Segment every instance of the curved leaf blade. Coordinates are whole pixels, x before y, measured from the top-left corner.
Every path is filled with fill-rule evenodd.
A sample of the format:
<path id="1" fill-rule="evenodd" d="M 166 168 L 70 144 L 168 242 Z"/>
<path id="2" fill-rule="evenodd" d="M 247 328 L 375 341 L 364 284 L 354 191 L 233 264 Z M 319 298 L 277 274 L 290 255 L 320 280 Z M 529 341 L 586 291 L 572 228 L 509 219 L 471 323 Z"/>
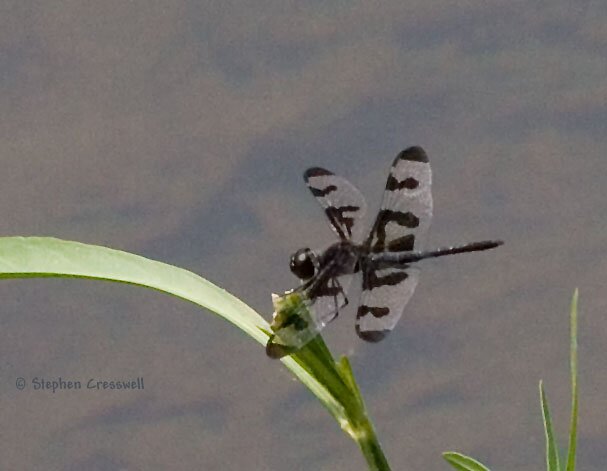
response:
<path id="1" fill-rule="evenodd" d="M 251 308 L 234 296 L 199 276 L 186 270 L 115 249 L 46 237 L 0 237 L 0 278 L 58 277 L 102 280 L 136 285 L 157 290 L 197 304 L 213 312 L 229 321 L 265 347 L 269 337 L 270 328 L 267 322 Z M 381 448 L 373 427 L 367 415 L 350 369 L 348 369 L 349 377 L 335 362 L 321 336 L 317 336 L 302 349 L 280 360 L 319 400 L 332 415 L 342 428 L 359 446 L 370 468 L 379 471 L 389 471 L 389 466 Z M 266 359 L 264 347 L 262 355 Z"/>
<path id="2" fill-rule="evenodd" d="M 129 253 L 105 247 L 47 237 L 0 237 L 0 279 L 17 278 L 35 278 L 52 277 L 92 279 L 131 284 L 153 289 L 184 299 L 207 309 L 229 321 L 265 347 L 268 338 L 269 325 L 260 315 L 243 302 L 228 292 L 192 272 L 167 264 Z M 306 368 L 293 358 L 286 357 L 281 360 L 305 386 L 310 389 L 341 425 L 345 427 L 345 409 L 329 390 Z"/>
<path id="3" fill-rule="evenodd" d="M 559 451 L 557 442 L 555 438 L 547 396 L 543 387 L 543 383 L 540 379 L 539 385 L 541 406 L 543 419 L 546 443 L 546 455 L 547 471 L 560 471 Z"/>
<path id="4" fill-rule="evenodd" d="M 458 471 L 490 471 L 489 469 L 479 462 L 472 458 L 457 452 L 444 452 L 443 457 L 452 467 Z"/>
<path id="5" fill-rule="evenodd" d="M 566 471 L 574 471 L 576 462 L 577 436 L 578 410 L 579 405 L 578 394 L 577 375 L 578 353 L 577 333 L 578 329 L 578 289 L 576 288 L 572 298 L 570 312 L 570 359 L 571 381 L 572 407 L 571 411 L 570 424 L 569 442 L 566 469 Z"/>

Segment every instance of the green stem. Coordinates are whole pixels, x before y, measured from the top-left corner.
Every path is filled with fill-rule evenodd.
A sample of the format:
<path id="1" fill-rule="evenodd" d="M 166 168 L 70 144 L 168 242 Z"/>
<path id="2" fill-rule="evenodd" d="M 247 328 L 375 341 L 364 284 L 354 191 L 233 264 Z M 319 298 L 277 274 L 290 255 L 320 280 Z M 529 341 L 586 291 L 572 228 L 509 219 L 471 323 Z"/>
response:
<path id="1" fill-rule="evenodd" d="M 354 431 L 355 435 L 355 439 L 361 450 L 366 460 L 370 470 L 375 471 L 390 471 L 390 467 L 381 447 L 372 425 L 366 417 L 363 423 L 359 423 Z"/>
<path id="2" fill-rule="evenodd" d="M 350 427 L 347 431 L 359 446 L 368 464 L 370 470 L 375 471 L 390 471 L 390 467 L 381 447 L 372 423 L 367 414 L 365 404 L 357 384 L 354 377 L 352 369 L 347 357 L 344 356 L 335 364 L 337 371 L 345 384 L 349 389 L 351 393 L 351 398 L 345 406 L 347 416 Z"/>
<path id="3" fill-rule="evenodd" d="M 328 393 L 333 397 L 341 407 L 329 409 L 345 433 L 351 437 L 358 445 L 371 471 L 390 471 L 390 467 L 381 447 L 373 426 L 366 411 L 365 404 L 355 379 L 350 363 L 345 355 L 337 363 L 324 343 L 321 336 L 318 336 L 291 357 L 323 385 Z"/>

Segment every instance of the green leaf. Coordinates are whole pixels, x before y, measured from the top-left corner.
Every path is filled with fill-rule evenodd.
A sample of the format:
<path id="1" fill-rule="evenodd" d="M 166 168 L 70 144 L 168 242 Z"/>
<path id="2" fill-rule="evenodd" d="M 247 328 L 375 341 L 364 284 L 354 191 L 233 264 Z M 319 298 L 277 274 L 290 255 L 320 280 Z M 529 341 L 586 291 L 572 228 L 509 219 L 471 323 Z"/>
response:
<path id="1" fill-rule="evenodd" d="M 570 360 L 572 395 L 572 408 L 571 412 L 569 442 L 566 471 L 575 471 L 577 436 L 578 408 L 577 365 L 578 361 L 577 327 L 578 311 L 578 291 L 576 288 L 572 299 L 570 313 Z M 559 449 L 555 437 L 547 396 L 544 389 L 542 380 L 539 385 L 540 398 L 546 442 L 546 462 L 548 471 L 560 471 Z M 488 470 L 483 465 L 471 458 L 454 452 L 447 452 L 442 455 L 457 471 Z"/>
<path id="2" fill-rule="evenodd" d="M 560 471 L 559 455 L 558 446 L 555 439 L 551 418 L 547 397 L 543 387 L 543 383 L 540 379 L 539 385 L 540 397 L 546 441 L 546 455 L 547 471 Z"/>
<path id="3" fill-rule="evenodd" d="M 577 339 L 578 295 L 578 289 L 576 289 L 572 298 L 570 313 L 570 360 L 571 378 L 572 400 L 572 407 L 570 421 L 570 432 L 566 471 L 575 471 L 577 441 L 578 403 L 577 370 L 577 352 L 578 348 Z"/>
<path id="4" fill-rule="evenodd" d="M 0 278 L 60 277 L 94 279 L 138 285 L 161 291 L 192 302 L 215 312 L 236 325 L 258 341 L 264 343 L 266 336 L 260 331 L 260 327 L 267 327 L 267 322 L 248 306 L 222 289 L 193 273 L 173 266 L 128 253 L 103 247 L 44 237 L 0 237 Z"/>
<path id="5" fill-rule="evenodd" d="M 360 407 L 364 409 L 364 402 L 361 394 L 357 384 L 356 383 L 351 366 L 347 357 L 346 356 L 342 356 L 339 361 L 336 365 L 338 371 L 345 383 L 350 389 L 358 403 Z"/>
<path id="6" fill-rule="evenodd" d="M 269 330 L 269 325 L 258 313 L 234 296 L 192 272 L 170 265 L 125 252 L 104 247 L 45 237 L 0 237 L 0 278 L 22 278 L 55 277 L 93 279 L 131 284 L 154 289 L 186 300 L 210 310 L 232 323 L 264 346 L 268 337 L 262 330 Z M 328 393 L 327 388 L 314 379 L 311 374 L 293 359 L 287 357 L 281 361 L 315 394 L 334 416 L 344 416 L 343 407 Z"/>
<path id="7" fill-rule="evenodd" d="M 576 449 L 577 442 L 578 402 L 577 371 L 577 356 L 578 346 L 577 342 L 578 290 L 575 289 L 572 299 L 570 313 L 570 362 L 571 376 L 572 404 L 570 421 L 569 444 L 568 449 L 566 471 L 575 471 Z M 548 471 L 560 471 L 560 467 L 558 446 L 556 442 L 550 415 L 547 397 L 543 387 L 542 381 L 540 381 L 540 396 L 546 440 L 546 458 Z"/>
<path id="8" fill-rule="evenodd" d="M 444 452 L 442 456 L 453 468 L 459 471 L 489 471 L 489 469 L 479 462 L 472 458 L 457 452 Z"/>
<path id="9" fill-rule="evenodd" d="M 269 337 L 270 326 L 258 313 L 234 296 L 192 272 L 129 253 L 108 248 L 45 237 L 0 237 L 0 278 L 31 278 L 52 277 L 92 279 L 131 284 L 160 291 L 194 303 L 211 311 L 229 321 L 265 347 Z M 347 360 L 338 367 L 321 337 L 317 336 L 302 349 L 291 356 L 282 358 L 281 362 L 313 393 L 333 416 L 348 435 L 355 440 L 361 449 L 370 469 L 381 471 L 390 470 L 366 412 Z M 267 358 L 264 350 L 260 350 L 260 361 L 274 361 Z"/>

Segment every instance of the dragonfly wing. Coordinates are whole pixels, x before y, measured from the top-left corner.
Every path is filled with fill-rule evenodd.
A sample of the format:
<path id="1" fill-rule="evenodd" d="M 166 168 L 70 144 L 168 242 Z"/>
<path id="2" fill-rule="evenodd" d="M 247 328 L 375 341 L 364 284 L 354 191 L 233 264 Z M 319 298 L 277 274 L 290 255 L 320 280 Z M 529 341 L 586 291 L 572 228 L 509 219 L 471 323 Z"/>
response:
<path id="1" fill-rule="evenodd" d="M 397 252 L 402 251 L 423 250 L 432 215 L 431 170 L 426 153 L 419 147 L 411 147 L 398 154 L 392 165 L 383 196 L 380 210 L 368 238 L 365 243 L 369 248 L 371 252 L 377 253 L 385 251 Z"/>
<path id="2" fill-rule="evenodd" d="M 419 269 L 415 267 L 408 267 L 404 269 L 386 268 L 378 270 L 366 266 L 363 270 L 363 288 L 356 318 L 356 333 L 361 339 L 372 342 L 377 342 L 383 339 L 395 326 L 402 315 L 405 307 L 412 296 L 419 278 Z"/>
<path id="3" fill-rule="evenodd" d="M 329 220 L 331 227 L 341 240 L 352 240 L 360 242 L 362 235 L 363 228 L 361 223 L 366 210 L 366 203 L 364 197 L 356 187 L 344 178 L 336 175 L 330 171 L 319 167 L 314 167 L 305 171 L 304 179 L 310 190 L 324 210 Z"/>
<path id="4" fill-rule="evenodd" d="M 370 253 L 419 251 L 423 249 L 432 216 L 431 171 L 426 153 L 419 147 L 411 147 L 398 154 L 392 165 L 385 189 L 379 213 L 364 245 Z M 419 269 L 411 266 L 380 268 L 366 260 L 361 266 L 363 281 L 363 288 L 356 321 L 356 333 L 364 340 L 376 342 L 384 338 L 396 325 L 413 293 L 419 278 Z"/>

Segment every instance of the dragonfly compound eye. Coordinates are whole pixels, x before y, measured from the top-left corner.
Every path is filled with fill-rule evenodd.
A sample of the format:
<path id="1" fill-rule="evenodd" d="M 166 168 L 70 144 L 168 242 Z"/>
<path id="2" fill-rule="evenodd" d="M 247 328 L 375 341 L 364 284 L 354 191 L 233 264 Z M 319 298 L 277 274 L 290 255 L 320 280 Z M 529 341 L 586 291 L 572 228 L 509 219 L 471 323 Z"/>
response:
<path id="1" fill-rule="evenodd" d="M 315 275 L 316 269 L 314 261 L 314 253 L 308 248 L 298 249 L 291 257 L 290 264 L 290 270 L 294 275 L 303 280 L 307 280 L 311 278 Z"/>

